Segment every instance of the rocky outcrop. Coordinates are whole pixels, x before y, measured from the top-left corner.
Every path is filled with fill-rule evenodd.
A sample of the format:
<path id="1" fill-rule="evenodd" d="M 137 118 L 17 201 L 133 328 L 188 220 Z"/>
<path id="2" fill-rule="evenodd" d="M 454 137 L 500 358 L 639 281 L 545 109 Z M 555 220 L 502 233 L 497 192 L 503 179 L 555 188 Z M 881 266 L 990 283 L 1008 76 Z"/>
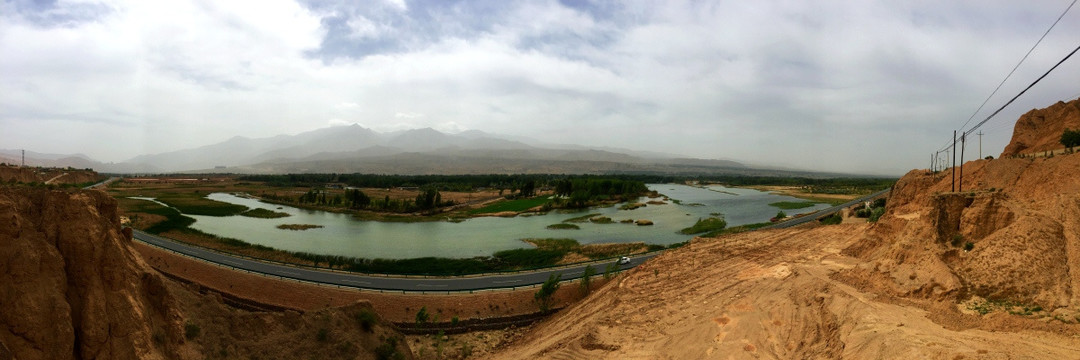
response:
<path id="1" fill-rule="evenodd" d="M 18 359 L 121 359 L 176 358 L 175 344 L 182 342 L 179 311 L 161 276 L 149 268 L 126 243 L 132 240 L 120 230 L 115 201 L 103 193 L 90 191 L 80 192 L 22 188 L 0 188 L 0 309 L 0 342 Z"/>
<path id="2" fill-rule="evenodd" d="M 1080 98 L 1067 102 L 1059 102 L 1047 108 L 1031 110 L 1020 117 L 1015 126 L 1012 139 L 1001 155 L 1002 158 L 1020 154 L 1033 153 L 1064 148 L 1060 141 L 1064 129 L 1080 130 Z"/>

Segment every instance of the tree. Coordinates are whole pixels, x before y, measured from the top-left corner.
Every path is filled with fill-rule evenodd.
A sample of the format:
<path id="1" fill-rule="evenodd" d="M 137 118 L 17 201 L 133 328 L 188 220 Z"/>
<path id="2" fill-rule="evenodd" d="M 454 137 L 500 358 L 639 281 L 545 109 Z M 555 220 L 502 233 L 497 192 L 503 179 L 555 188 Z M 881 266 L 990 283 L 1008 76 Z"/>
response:
<path id="1" fill-rule="evenodd" d="M 552 304 L 553 300 L 552 298 L 554 294 L 558 289 L 560 287 L 561 273 L 557 274 L 551 274 L 548 279 L 542 285 L 540 289 L 534 295 L 534 299 L 537 303 L 541 312 L 547 312 Z"/>
<path id="2" fill-rule="evenodd" d="M 1068 148 L 1080 146 L 1080 130 L 1065 129 L 1060 140 L 1063 145 Z"/>
<path id="3" fill-rule="evenodd" d="M 589 264 L 584 270 L 583 276 L 580 281 L 580 286 L 585 296 L 587 296 L 590 292 L 590 287 L 591 277 L 596 274 L 596 270 Z"/>
<path id="4" fill-rule="evenodd" d="M 420 325 L 424 325 L 429 322 L 430 318 L 430 316 L 427 311 L 425 306 L 424 305 L 417 313 L 415 317 L 416 323 L 416 324 Z"/>
<path id="5" fill-rule="evenodd" d="M 779 220 L 781 220 L 787 217 L 787 214 L 783 211 L 781 210 L 777 213 L 776 218 Z"/>

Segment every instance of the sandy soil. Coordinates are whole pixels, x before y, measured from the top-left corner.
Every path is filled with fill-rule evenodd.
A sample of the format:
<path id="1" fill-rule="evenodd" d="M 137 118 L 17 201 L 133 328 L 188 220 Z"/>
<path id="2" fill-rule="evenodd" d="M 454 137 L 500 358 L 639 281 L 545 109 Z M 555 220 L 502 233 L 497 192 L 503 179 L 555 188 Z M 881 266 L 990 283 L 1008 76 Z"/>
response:
<path id="1" fill-rule="evenodd" d="M 804 191 L 801 187 L 795 186 L 763 186 L 749 186 L 746 188 L 770 192 L 776 194 L 789 196 L 807 200 L 817 201 L 840 200 L 848 201 L 859 197 L 859 195 L 851 194 L 830 194 L 808 193 Z"/>
<path id="2" fill-rule="evenodd" d="M 774 358 L 787 359 L 828 358 L 939 358 L 943 359 L 1042 358 L 1064 359 L 1080 357 L 1080 326 L 1055 323 L 998 313 L 984 317 L 963 314 L 955 307 L 891 297 L 864 291 L 832 277 L 840 271 L 860 265 L 861 260 L 841 254 L 841 250 L 860 240 L 869 223 L 743 233 L 715 239 L 697 239 L 683 248 L 657 257 L 560 314 L 536 326 L 495 357 L 499 359 L 545 358 L 644 359 Z"/>

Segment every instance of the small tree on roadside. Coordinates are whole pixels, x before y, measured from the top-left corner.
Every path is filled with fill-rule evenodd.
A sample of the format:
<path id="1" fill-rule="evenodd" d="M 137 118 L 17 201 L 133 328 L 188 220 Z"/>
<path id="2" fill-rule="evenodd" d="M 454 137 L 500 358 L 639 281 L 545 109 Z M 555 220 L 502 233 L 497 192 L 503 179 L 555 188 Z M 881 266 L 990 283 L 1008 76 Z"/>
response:
<path id="1" fill-rule="evenodd" d="M 597 272 L 591 265 L 587 265 L 584 271 L 583 275 L 580 281 L 580 286 L 583 292 L 584 296 L 586 296 L 590 293 L 591 277 L 595 275 Z"/>
<path id="2" fill-rule="evenodd" d="M 423 325 L 429 322 L 430 318 L 430 316 L 427 311 L 425 306 L 424 305 L 417 313 L 415 317 L 416 324 L 421 325 Z"/>
<path id="3" fill-rule="evenodd" d="M 540 289 L 534 295 L 534 299 L 537 303 L 541 312 L 547 312 L 552 304 L 553 300 L 553 296 L 560 286 L 561 274 L 551 274 L 548 279 L 542 285 Z"/>
<path id="4" fill-rule="evenodd" d="M 618 269 L 617 264 L 613 262 L 607 265 L 603 274 L 604 279 L 607 280 L 611 279 L 615 274 L 615 273 Z"/>

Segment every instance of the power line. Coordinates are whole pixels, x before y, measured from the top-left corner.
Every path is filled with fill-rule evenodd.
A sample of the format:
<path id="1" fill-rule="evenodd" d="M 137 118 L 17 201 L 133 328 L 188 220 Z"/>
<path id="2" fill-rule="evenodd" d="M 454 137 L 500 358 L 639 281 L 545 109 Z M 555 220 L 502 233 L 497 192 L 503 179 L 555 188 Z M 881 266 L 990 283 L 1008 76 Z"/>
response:
<path id="1" fill-rule="evenodd" d="M 1057 19 L 1028 51 L 1022 58 L 984 101 L 978 108 L 960 128 L 963 129 L 981 110 L 986 104 L 999 90 L 1003 85 L 1014 73 L 1018 68 L 1029 56 L 1033 51 L 1056 25 L 1075 4 L 1078 0 L 1073 0 L 1071 4 L 1067 7 Z"/>
<path id="2" fill-rule="evenodd" d="M 968 130 L 964 132 L 965 135 L 979 128 L 1022 95 L 1028 90 L 1044 78 L 1065 61 L 1077 52 L 1080 48 L 1080 46 L 1077 47 L 1041 76 L 1034 81 L 1023 90 L 999 108 L 986 118 Z"/>

